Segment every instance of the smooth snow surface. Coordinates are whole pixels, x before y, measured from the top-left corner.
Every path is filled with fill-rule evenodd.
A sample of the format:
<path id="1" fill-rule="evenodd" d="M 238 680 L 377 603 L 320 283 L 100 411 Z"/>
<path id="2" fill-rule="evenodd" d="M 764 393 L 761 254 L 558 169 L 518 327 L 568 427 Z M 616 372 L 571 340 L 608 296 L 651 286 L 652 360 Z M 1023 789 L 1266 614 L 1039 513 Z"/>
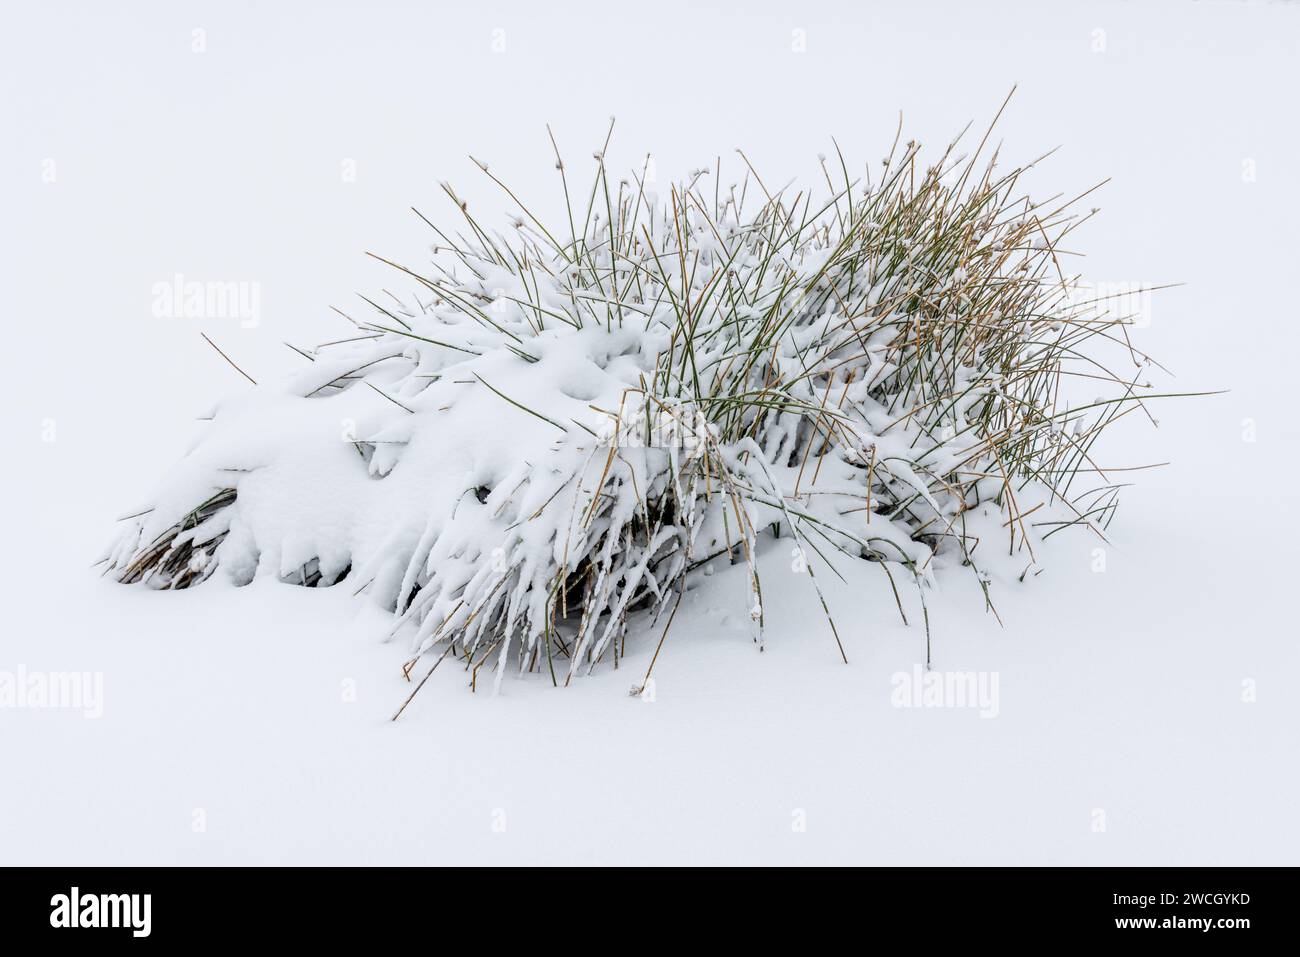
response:
<path id="1" fill-rule="evenodd" d="M 1300 841 L 1292 821 L 1300 709 L 1287 678 L 1299 664 L 1294 637 L 1294 360 L 1300 341 L 1286 284 L 1300 258 L 1300 141 L 1291 101 L 1300 42 L 1300 4 L 1174 3 L 829 5 L 627 9 L 599 3 L 561 19 L 527 4 L 459 14 L 403 5 L 374 9 L 155 6 L 128 19 L 96 5 L 33 9 L 0 42 L 5 99 L 3 279 L 9 318 L 2 415 L 11 443 L 5 469 L 4 627 L 0 634 L 0 864 L 289 863 L 571 863 L 1208 864 L 1295 863 Z M 688 595 L 655 665 L 653 687 L 634 698 L 660 633 L 630 637 L 624 661 L 558 691 L 536 673 L 470 695 L 464 669 L 445 661 L 396 724 L 387 720 L 412 689 L 400 673 L 409 645 L 380 642 L 392 618 L 338 589 L 300 589 L 264 579 L 239 589 L 222 579 L 176 594 L 117 586 L 90 569 L 122 504 L 140 500 L 200 431 L 195 420 L 222 397 L 238 406 L 242 379 L 198 335 L 205 332 L 260 382 L 304 364 L 285 347 L 349 334 L 327 308 L 391 281 L 361 249 L 412 261 L 429 237 L 407 207 L 447 208 L 436 182 L 450 178 L 488 222 L 506 206 L 463 154 L 469 150 L 553 219 L 559 206 L 545 122 L 574 160 L 598 146 L 610 113 L 619 116 L 609 167 L 629 170 L 652 148 L 663 184 L 740 145 L 768 179 L 812 178 L 832 134 L 851 157 L 885 155 L 901 108 L 908 136 L 937 144 L 973 118 L 981 125 L 1018 81 L 999 131 L 1018 163 L 1063 143 L 1034 179 L 1035 192 L 1074 194 L 1113 176 L 1089 201 L 1104 211 L 1073 238 L 1096 282 L 1190 283 L 1154 294 L 1140 344 L 1176 374 L 1152 379 L 1170 391 L 1232 390 L 1158 406 L 1159 430 L 1135 420 L 1112 441 L 1107 464 L 1173 463 L 1133 474 L 1107 545 L 1083 535 L 1053 537 L 1037 578 L 996 589 L 1000 626 L 969 575 L 942 576 L 929 601 L 936 673 L 973 672 L 986 707 L 930 707 L 909 687 L 926 647 L 913 592 L 902 590 L 912 626 L 902 627 L 885 579 L 871 568 L 820 579 L 851 663 L 843 665 L 807 577 L 789 573 L 789 542 L 770 543 L 762 556 L 768 639 L 761 654 L 749 638 L 743 565 L 720 568 Z M 154 287 L 174 277 L 256 284 L 257 316 L 156 318 Z M 102 673 L 103 714 L 4 705 L 5 680 L 20 671 Z M 303 508 L 328 507 L 331 489 L 307 488 Z M 506 409 L 487 428 L 512 429 Z"/>

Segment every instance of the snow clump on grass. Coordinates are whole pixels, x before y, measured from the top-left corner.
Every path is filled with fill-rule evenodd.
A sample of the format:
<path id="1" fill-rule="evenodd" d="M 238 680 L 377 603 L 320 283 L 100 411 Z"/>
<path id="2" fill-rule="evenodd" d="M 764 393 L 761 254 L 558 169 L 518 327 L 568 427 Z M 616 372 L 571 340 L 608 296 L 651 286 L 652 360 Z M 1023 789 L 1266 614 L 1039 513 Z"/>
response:
<path id="1" fill-rule="evenodd" d="M 398 615 L 394 630 L 413 629 L 415 655 L 452 653 L 474 672 L 488 662 L 499 682 L 509 663 L 560 682 L 626 655 L 628 640 L 670 620 L 691 575 L 713 561 L 745 565 L 744 612 L 760 645 L 766 616 L 759 547 L 788 549 L 813 590 L 843 562 L 871 561 L 893 588 L 931 583 L 937 567 L 965 566 L 987 591 L 994 563 L 1030 573 L 1042 539 L 1071 526 L 1101 531 L 1114 513 L 1118 489 L 1092 459 L 1097 436 L 1142 399 L 1135 374 L 1112 373 L 1098 357 L 1120 340 L 1139 369 L 1147 360 L 1128 343 L 1126 318 L 1084 298 L 1062 264 L 1061 241 L 1084 219 L 1070 202 L 1035 203 L 1016 188 L 1025 168 L 1000 172 L 995 158 L 979 161 L 988 136 L 972 156 L 958 156 L 955 143 L 926 165 L 916 144 L 896 145 L 884 162 L 855 175 L 839 155 L 821 163 L 826 192 L 771 190 L 743 158 L 742 181 L 723 188 L 719 169 L 697 171 L 658 198 L 638 171 L 622 182 L 608 177 L 601 149 L 590 187 L 574 191 L 556 150 L 568 217 L 545 225 L 480 163 L 518 209 L 504 234 L 479 223 L 451 190 L 460 230 L 436 226 L 435 261 L 419 269 L 391 263 L 412 287 L 407 298 L 371 297 L 348 337 L 301 353 L 306 365 L 282 383 L 257 385 L 217 406 L 205 435 L 126 528 L 106 559 L 114 577 L 160 588 L 190 588 L 222 570 L 237 584 L 265 574 L 310 587 L 346 581 Z M 1069 406 L 1076 381 L 1104 396 Z M 828 609 L 826 618 L 843 657 L 841 636 Z"/>

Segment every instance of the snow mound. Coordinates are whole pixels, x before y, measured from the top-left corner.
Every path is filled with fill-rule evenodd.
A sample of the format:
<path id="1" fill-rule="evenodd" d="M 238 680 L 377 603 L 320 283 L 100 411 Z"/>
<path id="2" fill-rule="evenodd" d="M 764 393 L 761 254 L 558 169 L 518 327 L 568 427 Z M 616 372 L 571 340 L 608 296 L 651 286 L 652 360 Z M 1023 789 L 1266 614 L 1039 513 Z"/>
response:
<path id="1" fill-rule="evenodd" d="M 848 174 L 826 196 L 770 194 L 755 175 L 723 192 L 700 170 L 659 200 L 638 176 L 615 184 L 600 158 L 586 207 L 570 205 L 567 229 L 551 231 L 521 205 L 508 235 L 482 227 L 457 200 L 470 238 L 438 232 L 434 261 L 419 271 L 392 263 L 414 286 L 406 301 L 367 301 L 374 315 L 347 338 L 303 353 L 307 365 L 281 383 L 257 386 L 216 406 L 205 435 L 126 525 L 106 559 L 117 579 L 163 588 L 189 588 L 221 570 L 238 584 L 269 575 L 295 584 L 325 586 L 344 580 L 398 616 L 393 630 L 412 629 L 417 656 L 443 645 L 477 669 L 490 660 L 499 682 L 509 658 L 558 682 L 625 653 L 629 628 L 638 633 L 675 608 L 691 574 L 717 560 L 748 565 L 746 609 L 755 642 L 763 641 L 763 588 L 755 556 L 768 529 L 811 588 L 840 561 L 871 560 L 890 578 L 925 586 L 944 566 L 967 566 L 986 588 L 996 570 L 1021 577 L 1036 565 L 1035 543 L 1063 528 L 1103 526 L 1114 511 L 1117 491 L 1094 466 L 1090 450 L 1101 430 L 1140 397 L 1131 377 L 1110 373 L 1090 347 L 1115 339 L 1124 318 L 1082 301 L 1074 278 L 1061 274 L 1055 244 L 1078 220 L 1068 207 L 1040 206 L 1016 193 L 1020 168 L 1000 175 L 948 150 L 928 167 L 910 143 L 873 179 Z M 1075 373 L 1112 396 L 1068 407 Z"/>

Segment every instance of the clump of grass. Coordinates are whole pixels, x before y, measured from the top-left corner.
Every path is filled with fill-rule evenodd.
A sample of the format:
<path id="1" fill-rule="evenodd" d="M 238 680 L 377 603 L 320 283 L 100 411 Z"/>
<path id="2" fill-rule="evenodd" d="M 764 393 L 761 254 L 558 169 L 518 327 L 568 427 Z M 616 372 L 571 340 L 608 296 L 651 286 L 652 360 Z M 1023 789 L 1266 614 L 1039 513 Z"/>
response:
<path id="1" fill-rule="evenodd" d="M 137 547 L 120 565 L 114 564 L 114 571 L 119 582 L 131 584 L 151 578 L 166 581 L 169 588 L 182 589 L 200 583 L 210 575 L 216 566 L 209 561 L 210 552 L 220 545 L 226 534 L 225 530 L 217 530 L 209 520 L 216 519 L 223 510 L 236 500 L 235 489 L 224 488 L 167 527 L 144 547 Z"/>
<path id="2" fill-rule="evenodd" d="M 710 561 L 744 563 L 752 638 L 762 643 L 765 612 L 758 558 L 761 530 L 789 540 L 819 596 L 815 571 L 845 560 L 874 562 L 898 596 L 897 577 L 924 586 L 940 557 L 972 570 L 987 594 L 992 552 L 1033 568 L 1039 541 L 1068 527 L 1104 530 L 1115 513 L 1119 490 L 1092 455 L 1101 433 L 1152 395 L 1137 380 L 1148 359 L 1128 341 L 1129 318 L 1081 297 L 1062 242 L 1092 214 L 1076 212 L 1077 200 L 1034 202 L 1018 186 L 1029 166 L 1001 171 L 986 135 L 968 156 L 954 142 L 925 162 L 918 144 L 896 142 L 878 170 L 853 173 L 842 155 L 822 161 L 825 191 L 770 189 L 744 158 L 741 182 L 723 189 L 720 164 L 653 196 L 642 171 L 616 182 L 597 151 L 591 184 L 576 192 L 556 148 L 567 219 L 548 226 L 482 163 L 478 164 L 518 208 L 507 235 L 479 223 L 451 187 L 445 187 L 463 223 L 459 234 L 433 224 L 438 253 L 432 269 L 412 269 L 382 258 L 418 287 L 409 300 L 366 301 L 377 317 L 360 321 L 348 357 L 302 397 L 335 396 L 367 385 L 401 428 L 394 444 L 357 439 L 358 467 L 384 479 L 420 429 L 457 441 L 444 388 L 489 398 L 545 439 L 544 451 L 412 516 L 420 532 L 388 555 L 348 555 L 353 575 L 382 559 L 399 561 L 402 575 L 362 580 L 415 631 L 416 655 L 455 656 L 476 678 L 485 663 L 501 678 L 512 655 L 521 671 L 543 671 L 556 685 L 607 661 L 617 668 L 630 637 L 671 621 L 690 575 Z M 232 525 L 212 510 L 239 506 L 229 489 L 142 547 L 139 534 L 109 562 L 121 579 L 182 588 L 206 578 L 228 542 L 194 571 L 187 550 Z M 577 408 L 566 378 L 550 370 L 558 351 L 588 359 L 605 376 Z M 1114 372 L 1103 359 L 1118 343 L 1134 369 Z M 1076 382 L 1107 394 L 1071 407 Z M 848 659 L 830 610 L 826 612 L 839 654 Z"/>

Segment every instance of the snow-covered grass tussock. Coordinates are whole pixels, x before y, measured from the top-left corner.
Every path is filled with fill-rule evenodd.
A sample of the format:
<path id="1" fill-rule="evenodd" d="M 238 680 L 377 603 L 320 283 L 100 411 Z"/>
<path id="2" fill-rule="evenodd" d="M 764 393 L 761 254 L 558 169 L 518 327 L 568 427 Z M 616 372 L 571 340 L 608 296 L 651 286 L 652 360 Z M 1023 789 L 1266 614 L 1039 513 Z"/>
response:
<path id="1" fill-rule="evenodd" d="M 1118 490 L 1091 455 L 1104 428 L 1142 403 L 1136 376 L 1148 360 L 1129 343 L 1126 317 L 1087 297 L 1064 267 L 1062 240 L 1084 219 L 1069 201 L 1034 202 L 1017 189 L 1024 168 L 1005 171 L 983 153 L 988 136 L 969 157 L 952 145 L 927 164 L 915 143 L 896 144 L 886 161 L 855 175 L 839 155 L 821 161 L 825 191 L 771 190 L 743 158 L 744 178 L 724 188 L 719 169 L 698 171 L 657 196 L 641 171 L 616 181 L 597 152 L 591 185 L 576 191 L 556 150 L 568 218 L 546 225 L 481 163 L 519 211 L 504 232 L 482 225 L 448 186 L 461 226 L 439 228 L 431 264 L 399 270 L 413 291 L 370 299 L 348 338 L 300 353 L 305 366 L 279 385 L 260 384 L 217 406 L 203 436 L 112 546 L 106 565 L 119 580 L 177 589 L 201 583 L 220 568 L 237 584 L 268 574 L 296 584 L 326 586 L 345 579 L 399 616 L 393 631 L 413 630 L 416 653 L 454 654 L 476 673 L 486 661 L 499 681 L 510 661 L 559 682 L 625 655 L 628 639 L 670 621 L 690 576 L 717 561 L 746 565 L 744 601 L 755 642 L 763 642 L 764 590 L 756 559 L 758 548 L 783 548 L 813 590 L 844 561 L 872 561 L 894 586 L 926 586 L 943 567 L 966 566 L 988 592 L 994 566 L 1019 578 L 1036 569 L 1038 542 L 1067 527 L 1104 528 L 1115 510 Z M 1120 342 L 1130 371 L 1112 373 L 1101 357 Z"/>

